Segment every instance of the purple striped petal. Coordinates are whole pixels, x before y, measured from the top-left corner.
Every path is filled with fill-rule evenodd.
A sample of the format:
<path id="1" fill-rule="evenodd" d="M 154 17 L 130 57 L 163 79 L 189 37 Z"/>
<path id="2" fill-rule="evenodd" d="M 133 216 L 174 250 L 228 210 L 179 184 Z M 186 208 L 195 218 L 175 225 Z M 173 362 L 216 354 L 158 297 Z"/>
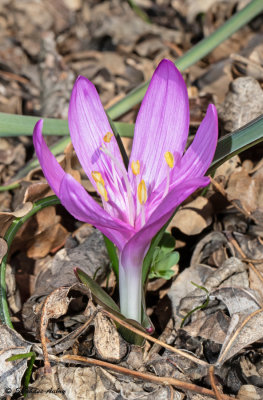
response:
<path id="1" fill-rule="evenodd" d="M 117 142 L 114 136 L 111 139 L 110 143 L 104 143 L 103 139 L 107 132 L 112 132 L 109 122 L 95 87 L 88 79 L 80 76 L 75 83 L 72 92 L 69 108 L 68 118 L 69 128 L 73 145 L 79 160 L 86 174 L 89 178 L 96 188 L 91 174 L 93 170 L 101 173 L 103 178 L 109 186 L 113 179 L 112 163 L 109 157 L 103 153 L 100 149 L 103 144 L 107 147 L 116 159 L 123 165 L 122 159 Z M 117 169 L 116 174 L 122 178 Z"/>
<path id="2" fill-rule="evenodd" d="M 37 156 L 44 174 L 50 186 L 56 195 L 58 196 L 61 182 L 65 174 L 65 172 L 59 164 L 56 159 L 47 146 L 45 141 L 42 135 L 43 120 L 39 120 L 36 124 L 34 128 L 33 135 L 33 142 Z"/>
<path id="3" fill-rule="evenodd" d="M 208 177 L 196 177 L 177 186 L 172 190 L 169 193 L 154 211 L 147 221 L 144 227 L 133 236 L 125 246 L 121 254 L 121 265 L 125 268 L 132 265 L 136 266 L 141 265 L 144 258 L 148 250 L 151 240 L 169 219 L 172 215 L 178 205 L 180 204 L 191 194 L 198 188 L 208 185 L 210 181 Z"/>
<path id="4" fill-rule="evenodd" d="M 172 181 L 176 181 L 176 186 L 179 182 L 197 175 L 204 175 L 211 163 L 213 159 L 217 143 L 218 135 L 218 121 L 216 107 L 210 103 L 205 116 L 199 127 L 192 143 L 187 150 L 183 157 L 181 161 L 181 168 L 178 170 L 173 172 Z"/>
<path id="5" fill-rule="evenodd" d="M 143 100 L 137 118 L 135 126 L 133 145 L 130 160 L 130 162 L 139 160 L 141 165 L 141 176 L 145 181 L 150 193 L 162 182 L 166 175 L 167 167 L 164 156 L 165 152 L 170 151 L 174 155 L 176 160 L 183 153 L 187 139 L 189 126 L 189 105 L 186 85 L 181 74 L 171 61 L 167 60 L 163 60 L 159 65 L 152 78 L 149 87 Z M 129 171 L 130 175 L 132 179 L 132 172 Z"/>
<path id="6" fill-rule="evenodd" d="M 47 146 L 42 135 L 43 120 L 37 122 L 33 134 L 33 140 L 37 156 L 39 160 L 41 167 L 48 182 L 52 189 L 59 198 L 64 207 L 77 219 L 91 224 L 95 226 L 115 243 L 119 249 L 122 249 L 127 240 L 135 233 L 134 229 L 129 225 L 109 215 L 86 191 L 79 182 L 78 182 L 70 175 L 65 173 L 65 172 L 59 164 L 56 159 Z"/>
<path id="7" fill-rule="evenodd" d="M 86 191 L 81 184 L 74 179 L 71 175 L 65 174 L 64 178 L 61 183 L 59 195 L 62 204 L 68 211 L 71 214 L 77 219 L 81 221 L 87 222 L 93 225 L 105 235 L 121 250 L 126 242 L 130 239 L 135 232 L 131 226 L 109 215 Z"/>

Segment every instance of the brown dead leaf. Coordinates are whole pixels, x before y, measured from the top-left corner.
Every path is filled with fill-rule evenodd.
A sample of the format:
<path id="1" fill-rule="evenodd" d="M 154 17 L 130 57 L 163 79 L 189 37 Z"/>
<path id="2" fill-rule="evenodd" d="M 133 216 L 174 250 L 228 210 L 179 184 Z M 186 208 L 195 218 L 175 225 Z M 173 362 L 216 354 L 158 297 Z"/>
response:
<path id="1" fill-rule="evenodd" d="M 217 361 L 217 365 L 221 366 L 225 362 L 250 344 L 254 343 L 258 340 L 262 339 L 263 321 L 263 308 L 255 311 L 251 314 L 249 316 L 245 314 L 235 314 L 232 316 L 227 335 L 224 343 L 221 350 L 220 355 Z"/>
<path id="2" fill-rule="evenodd" d="M 132 377 L 121 375 L 121 378 L 100 367 L 71 367 L 58 365 L 52 368 L 52 375 L 44 375 L 37 379 L 33 384 L 29 386 L 29 392 L 27 396 L 28 400 L 71 400 L 75 399 L 82 400 L 107 399 L 117 399 L 120 395 L 126 399 L 140 399 L 144 400 L 148 399 L 155 400 L 171 398 L 169 387 L 161 387 L 153 383 L 139 382 Z"/>
<path id="3" fill-rule="evenodd" d="M 32 241 L 33 242 L 30 246 L 27 251 L 27 257 L 37 259 L 45 257 L 49 253 L 54 252 L 60 248 L 65 244 L 68 235 L 68 231 L 59 223 L 58 224 L 50 226 L 42 232 L 34 237 Z"/>
<path id="4" fill-rule="evenodd" d="M 95 318 L 94 322 L 95 326 L 94 340 L 94 344 L 97 353 L 100 358 L 109 362 L 119 362 L 126 355 L 127 351 L 127 344 L 118 333 L 115 326 L 113 324 L 106 316 L 101 313 L 98 313 Z"/>
<path id="5" fill-rule="evenodd" d="M 14 361 L 5 361 L 13 355 L 25 353 L 29 352 L 31 349 L 31 344 L 24 340 L 15 330 L 10 328 L 5 325 L 1 325 L 0 328 L 0 394 L 4 399 L 7 394 L 11 396 L 15 393 L 17 388 L 20 389 L 22 379 L 27 368 L 27 359 L 21 359 Z M 8 393 L 5 391 L 7 388 L 11 390 Z"/>
<path id="6" fill-rule="evenodd" d="M 261 400 L 263 397 L 263 389 L 255 386 L 253 385 L 242 385 L 237 395 L 237 399 L 240 400 Z"/>
<path id="7" fill-rule="evenodd" d="M 0 238 L 0 261 L 1 261 L 3 257 L 4 257 L 8 250 L 7 242 L 4 239 Z"/>
<path id="8" fill-rule="evenodd" d="M 220 310 L 210 315 L 201 315 L 192 322 L 181 329 L 186 332 L 192 337 L 196 337 L 198 336 L 202 338 L 214 341 L 216 343 L 223 344 L 225 339 L 229 324 L 230 318 L 227 316 Z"/>
<path id="9" fill-rule="evenodd" d="M 248 315 L 261 308 L 262 304 L 262 300 L 257 292 L 253 291 L 248 288 L 228 287 L 222 287 L 215 290 L 210 293 L 210 297 L 211 299 L 215 298 L 223 302 L 226 306 L 229 312 L 230 316 L 239 313 L 246 314 Z"/>
<path id="10" fill-rule="evenodd" d="M 33 182 L 29 185 L 25 191 L 24 196 L 24 202 L 28 202 L 28 201 L 32 202 L 32 203 L 45 197 L 50 196 L 53 192 L 48 184 L 44 182 L 40 181 L 38 182 Z"/>
<path id="11" fill-rule="evenodd" d="M 195 235 L 200 233 L 211 224 L 212 220 L 213 209 L 212 205 L 207 198 L 199 196 L 195 200 L 180 208 L 171 221 L 167 229 L 178 228 L 182 232 L 187 235 Z"/>
<path id="12" fill-rule="evenodd" d="M 245 211 L 250 214 L 257 209 L 257 197 L 259 189 L 259 181 L 249 176 L 248 172 L 243 169 L 238 172 L 234 172 L 230 177 L 226 191 L 229 201 L 237 200 L 239 204 L 241 204 Z"/>
<path id="13" fill-rule="evenodd" d="M 13 212 L 0 212 L 0 235 L 3 236 L 10 225 L 15 218 L 19 218 L 25 216 L 32 209 L 33 205 L 31 202 L 26 202 L 28 203 L 23 204 L 19 207 Z"/>

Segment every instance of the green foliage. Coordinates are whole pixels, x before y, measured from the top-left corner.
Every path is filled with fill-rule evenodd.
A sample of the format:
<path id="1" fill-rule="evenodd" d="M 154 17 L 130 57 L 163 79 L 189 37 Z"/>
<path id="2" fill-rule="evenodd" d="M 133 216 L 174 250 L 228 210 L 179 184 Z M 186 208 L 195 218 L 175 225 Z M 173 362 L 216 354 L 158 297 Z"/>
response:
<path id="1" fill-rule="evenodd" d="M 208 306 L 210 299 L 208 290 L 204 287 L 197 284 L 191 281 L 191 285 L 192 284 L 201 290 L 203 290 L 206 294 L 206 298 L 205 302 L 201 305 L 194 308 L 194 309 L 187 313 L 187 314 L 182 320 L 180 327 L 182 328 L 184 326 L 185 322 L 189 316 L 193 314 L 195 311 L 206 308 Z"/>
<path id="2" fill-rule="evenodd" d="M 178 252 L 174 251 L 175 243 L 175 239 L 169 233 L 165 232 L 157 247 L 154 250 L 153 257 L 149 274 L 149 279 L 156 278 L 171 279 L 175 273 L 172 267 L 178 263 L 180 257 Z"/>

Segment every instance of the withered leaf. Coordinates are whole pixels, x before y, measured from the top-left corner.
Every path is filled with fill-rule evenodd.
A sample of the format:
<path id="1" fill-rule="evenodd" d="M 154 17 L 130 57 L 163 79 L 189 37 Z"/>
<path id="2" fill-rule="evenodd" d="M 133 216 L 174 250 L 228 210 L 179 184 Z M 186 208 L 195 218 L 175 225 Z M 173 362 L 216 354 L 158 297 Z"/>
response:
<path id="1" fill-rule="evenodd" d="M 263 321 L 263 309 L 259 309 L 248 316 L 248 315 L 242 313 L 233 315 L 230 323 L 227 335 L 221 350 L 217 363 L 220 367 L 224 362 L 231 358 L 241 350 L 258 340 L 262 339 Z"/>
<path id="2" fill-rule="evenodd" d="M 23 339 L 16 331 L 10 328 L 5 325 L 1 325 L 0 328 L 0 396 L 6 396 L 5 389 L 10 388 L 10 392 L 7 392 L 10 396 L 16 392 L 16 389 L 21 387 L 21 381 L 25 372 L 27 368 L 27 359 L 21 359 L 14 361 L 5 361 L 13 355 L 27 353 L 31 350 L 31 344 Z"/>

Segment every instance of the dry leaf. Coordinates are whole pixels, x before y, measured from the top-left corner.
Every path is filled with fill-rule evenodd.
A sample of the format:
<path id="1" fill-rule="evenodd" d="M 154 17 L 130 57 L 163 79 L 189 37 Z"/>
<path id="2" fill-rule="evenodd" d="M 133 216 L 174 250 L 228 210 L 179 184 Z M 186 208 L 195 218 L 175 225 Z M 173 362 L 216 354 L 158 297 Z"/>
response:
<path id="1" fill-rule="evenodd" d="M 212 220 L 213 208 L 211 204 L 207 198 L 199 196 L 195 200 L 180 208 L 173 218 L 168 227 L 168 229 L 174 228 L 178 228 L 182 232 L 187 235 L 195 235 L 200 233 L 211 224 Z"/>
<path id="2" fill-rule="evenodd" d="M 235 314 L 232 316 L 227 335 L 224 343 L 221 350 L 220 355 L 217 362 L 217 365 L 220 366 L 226 361 L 238 353 L 250 344 L 262 339 L 263 321 L 263 310 L 261 309 L 249 315 L 239 314 Z"/>
<path id="3" fill-rule="evenodd" d="M 18 391 L 19 393 L 21 386 L 21 381 L 25 372 L 27 368 L 27 359 L 21 359 L 14 361 L 5 361 L 13 355 L 27 353 L 31 350 L 31 344 L 24 340 L 15 330 L 10 328 L 5 325 L 1 325 L 0 328 L 0 396 L 4 397 L 8 395 L 11 396 Z"/>
<path id="4" fill-rule="evenodd" d="M 98 313 L 94 320 L 95 327 L 94 340 L 94 345 L 98 356 L 104 360 L 111 362 L 117 363 L 126 355 L 127 351 L 127 345 L 125 341 L 121 338 L 112 322 L 105 316 L 101 313 Z"/>

